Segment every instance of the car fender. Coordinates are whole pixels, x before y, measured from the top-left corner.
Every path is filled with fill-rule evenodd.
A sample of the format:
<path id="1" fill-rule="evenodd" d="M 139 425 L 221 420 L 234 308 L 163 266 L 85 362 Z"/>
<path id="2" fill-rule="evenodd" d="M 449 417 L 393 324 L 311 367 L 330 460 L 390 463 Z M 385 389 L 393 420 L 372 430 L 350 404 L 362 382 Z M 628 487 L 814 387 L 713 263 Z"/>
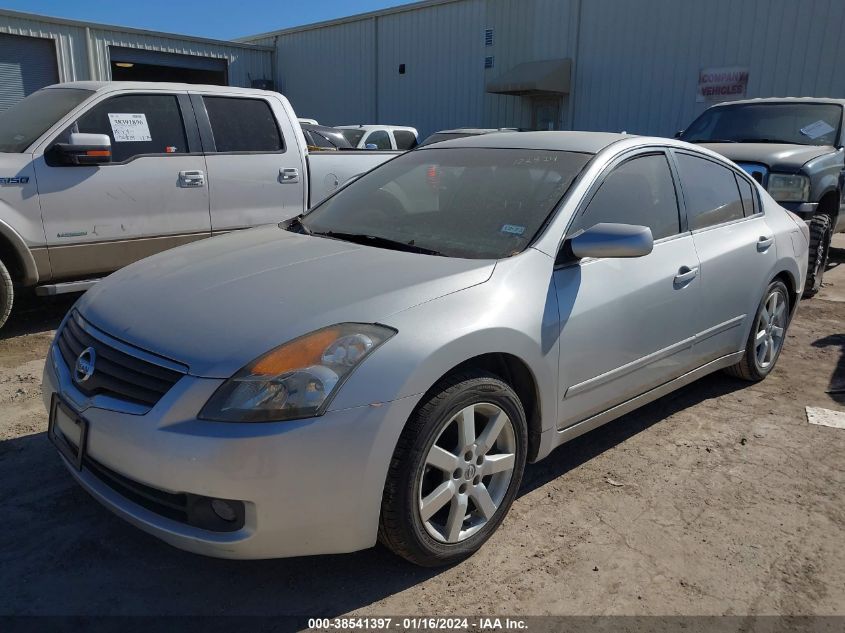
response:
<path id="1" fill-rule="evenodd" d="M 23 238 L 13 227 L 3 220 L 0 220 L 0 233 L 6 242 L 10 244 L 21 266 L 22 271 L 21 283 L 25 286 L 30 286 L 36 284 L 39 278 L 36 262 L 32 253 Z M 0 212 L 5 212 L 5 207 Z"/>

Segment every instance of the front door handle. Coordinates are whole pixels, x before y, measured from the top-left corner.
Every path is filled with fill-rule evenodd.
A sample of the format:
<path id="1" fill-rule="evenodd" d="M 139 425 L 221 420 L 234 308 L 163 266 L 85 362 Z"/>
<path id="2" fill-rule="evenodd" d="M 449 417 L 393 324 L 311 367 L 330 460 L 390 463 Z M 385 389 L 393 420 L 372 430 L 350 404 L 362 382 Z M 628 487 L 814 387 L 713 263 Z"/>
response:
<path id="1" fill-rule="evenodd" d="M 774 240 L 774 236 L 759 236 L 757 243 L 757 250 L 761 252 L 766 250 L 773 244 Z"/>
<path id="2" fill-rule="evenodd" d="M 187 171 L 179 171 L 179 178 L 180 186 L 185 187 L 203 187 L 205 184 L 205 176 L 203 170 L 191 170 Z"/>
<path id="3" fill-rule="evenodd" d="M 287 183 L 299 183 L 299 170 L 295 168 L 281 168 L 280 171 L 280 182 L 284 184 Z"/>
<path id="4" fill-rule="evenodd" d="M 674 278 L 674 284 L 679 285 L 685 284 L 693 279 L 697 276 L 699 269 L 698 267 L 691 268 L 687 266 L 682 266 L 677 273 Z"/>

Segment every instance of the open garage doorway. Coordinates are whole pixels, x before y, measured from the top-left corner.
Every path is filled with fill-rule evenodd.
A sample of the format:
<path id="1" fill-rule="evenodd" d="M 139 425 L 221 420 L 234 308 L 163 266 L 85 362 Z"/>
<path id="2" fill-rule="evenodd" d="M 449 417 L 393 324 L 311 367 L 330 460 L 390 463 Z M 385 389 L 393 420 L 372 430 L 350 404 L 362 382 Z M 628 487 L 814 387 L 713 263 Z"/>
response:
<path id="1" fill-rule="evenodd" d="M 224 59 L 168 53 L 120 47 L 109 46 L 112 81 L 146 81 L 179 82 L 197 84 L 228 85 L 228 61 Z"/>

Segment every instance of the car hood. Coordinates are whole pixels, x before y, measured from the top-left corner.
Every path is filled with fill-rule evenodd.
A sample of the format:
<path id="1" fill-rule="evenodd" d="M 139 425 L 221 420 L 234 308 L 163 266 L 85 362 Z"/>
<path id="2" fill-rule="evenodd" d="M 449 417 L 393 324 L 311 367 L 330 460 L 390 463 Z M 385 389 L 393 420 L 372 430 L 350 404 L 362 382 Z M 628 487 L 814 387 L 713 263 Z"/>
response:
<path id="1" fill-rule="evenodd" d="M 274 226 L 245 231 L 201 241 L 156 255 L 120 270 L 90 289 L 81 299 L 77 308 L 85 319 L 115 338 L 187 365 L 191 374 L 205 377 L 226 378 L 258 356 L 283 343 L 320 328 L 342 322 L 389 323 L 391 314 L 489 280 L 496 262 L 438 257 L 363 246 L 341 241 L 292 233 Z"/>
<path id="2" fill-rule="evenodd" d="M 823 155 L 835 152 L 835 148 L 831 146 L 812 146 L 792 144 L 752 143 L 698 143 L 700 145 L 718 153 L 735 162 L 749 162 L 765 164 L 773 171 L 796 171 L 809 161 Z"/>

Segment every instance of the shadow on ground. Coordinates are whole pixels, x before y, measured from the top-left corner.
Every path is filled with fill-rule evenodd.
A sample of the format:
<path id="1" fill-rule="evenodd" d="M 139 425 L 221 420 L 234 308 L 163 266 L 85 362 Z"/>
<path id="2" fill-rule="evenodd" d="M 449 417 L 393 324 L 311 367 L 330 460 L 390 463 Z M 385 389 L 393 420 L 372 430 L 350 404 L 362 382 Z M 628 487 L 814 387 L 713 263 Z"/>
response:
<path id="1" fill-rule="evenodd" d="M 103 615 L 108 614 L 226 614 L 334 616 L 358 609 L 438 575 L 438 570 L 416 568 L 379 547 L 355 554 L 263 561 L 228 561 L 202 557 L 176 550 L 116 518 L 74 484 L 43 432 L 0 443 L 0 507 L 5 508 L 6 524 L 0 546 L 0 613 L 15 614 Z M 736 390 L 745 384 L 717 373 L 563 446 L 542 462 L 528 467 L 521 496 L 566 473 L 680 410 Z"/>
<path id="2" fill-rule="evenodd" d="M 67 312 L 81 295 L 77 293 L 60 295 L 49 297 L 38 297 L 33 294 L 21 293 L 15 300 L 11 314 L 7 322 L 0 331 L 0 341 L 27 334 L 52 330 L 57 328 Z"/>

